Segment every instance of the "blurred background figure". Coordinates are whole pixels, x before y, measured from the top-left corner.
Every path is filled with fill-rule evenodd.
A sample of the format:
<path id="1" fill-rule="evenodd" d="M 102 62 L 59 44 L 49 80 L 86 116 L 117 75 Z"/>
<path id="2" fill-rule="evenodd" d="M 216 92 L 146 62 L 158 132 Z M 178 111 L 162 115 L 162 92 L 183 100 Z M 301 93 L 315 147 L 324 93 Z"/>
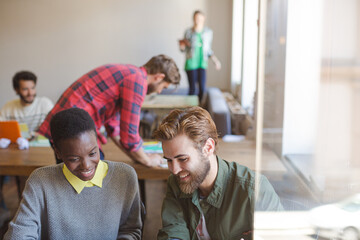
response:
<path id="1" fill-rule="evenodd" d="M 198 92 L 199 102 L 201 102 L 204 91 L 205 93 L 206 81 L 206 70 L 208 66 L 208 59 L 210 58 L 213 62 L 217 70 L 221 70 L 221 64 L 215 55 L 211 47 L 213 36 L 212 30 L 204 25 L 205 21 L 205 16 L 203 12 L 196 10 L 193 15 L 193 19 L 194 25 L 186 30 L 183 39 L 179 40 L 179 44 L 180 50 L 186 54 L 185 70 L 187 74 L 189 83 L 189 95 L 196 95 L 196 87 L 198 84 Z"/>
<path id="2" fill-rule="evenodd" d="M 0 121 L 5 121 L 14 120 L 26 126 L 26 132 L 21 134 L 28 139 L 32 139 L 36 136 L 36 132 L 48 113 L 54 106 L 51 100 L 46 97 L 40 97 L 36 95 L 36 90 L 37 76 L 33 73 L 29 71 L 18 71 L 13 77 L 12 82 L 13 88 L 19 98 L 7 102 L 0 110 Z M 4 182 L 8 182 L 10 178 L 0 174 L 0 227 L 9 216 L 9 214 L 2 195 L 2 190 Z M 24 183 L 26 178 L 21 178 Z M 20 182 L 18 182 L 18 188 L 20 188 Z"/>
<path id="3" fill-rule="evenodd" d="M 11 120 L 15 120 L 22 124 L 26 124 L 28 127 L 30 138 L 36 134 L 36 132 L 48 113 L 54 106 L 52 102 L 49 98 L 45 97 L 40 97 L 36 95 L 36 88 L 37 78 L 35 74 L 29 71 L 20 71 L 15 74 L 12 80 L 13 88 L 19 97 L 6 103 L 0 110 L 0 120 L 3 121 Z"/>

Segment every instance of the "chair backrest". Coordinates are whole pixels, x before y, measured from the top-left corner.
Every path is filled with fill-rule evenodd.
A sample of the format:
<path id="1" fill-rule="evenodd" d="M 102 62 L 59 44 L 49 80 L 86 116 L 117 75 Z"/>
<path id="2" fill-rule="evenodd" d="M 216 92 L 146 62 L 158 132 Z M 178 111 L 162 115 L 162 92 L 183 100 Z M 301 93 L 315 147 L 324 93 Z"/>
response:
<path id="1" fill-rule="evenodd" d="M 142 228 L 141 230 L 143 236 L 144 222 L 145 224 L 146 213 L 146 209 L 144 203 L 141 201 L 140 200 L 141 204 L 141 214 Z"/>
<path id="2" fill-rule="evenodd" d="M 155 128 L 158 120 L 158 118 L 157 116 L 154 112 L 146 110 L 141 110 L 140 119 L 140 128 L 139 132 L 142 138 L 150 139 L 152 134 L 153 129 Z"/>

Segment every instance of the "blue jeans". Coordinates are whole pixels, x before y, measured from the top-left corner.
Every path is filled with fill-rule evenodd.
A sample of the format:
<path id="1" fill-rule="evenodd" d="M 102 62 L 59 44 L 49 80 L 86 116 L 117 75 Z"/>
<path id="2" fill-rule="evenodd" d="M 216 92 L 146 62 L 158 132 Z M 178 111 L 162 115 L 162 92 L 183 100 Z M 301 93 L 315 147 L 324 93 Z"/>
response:
<path id="1" fill-rule="evenodd" d="M 188 77 L 189 87 L 189 95 L 196 95 L 196 85 L 198 85 L 198 92 L 199 102 L 201 102 L 203 95 L 204 91 L 205 93 L 206 81 L 206 69 L 199 68 L 199 69 L 192 70 L 186 71 Z"/>

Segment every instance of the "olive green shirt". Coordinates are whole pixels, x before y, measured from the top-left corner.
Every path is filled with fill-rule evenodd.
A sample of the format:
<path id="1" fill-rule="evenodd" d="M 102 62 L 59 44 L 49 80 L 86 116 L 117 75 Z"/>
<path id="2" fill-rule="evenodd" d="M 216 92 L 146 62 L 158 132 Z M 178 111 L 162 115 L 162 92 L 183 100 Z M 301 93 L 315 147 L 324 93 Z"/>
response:
<path id="1" fill-rule="evenodd" d="M 201 205 L 207 204 L 211 205 L 204 214 L 208 232 L 212 240 L 233 239 L 252 239 L 253 224 L 254 216 L 254 206 L 257 210 L 274 211 L 283 210 L 280 200 L 273 188 L 265 176 L 261 175 L 258 201 L 255 202 L 255 172 L 246 167 L 233 162 L 227 162 L 218 157 L 218 172 L 213 189 L 207 198 L 202 201 Z M 199 193 L 197 190 L 192 194 L 184 194 L 179 188 L 174 175 L 171 175 L 168 180 L 166 195 L 162 207 L 162 221 L 163 227 L 159 230 L 158 239 L 198 239 L 195 231 L 200 219 L 202 210 L 199 200 Z"/>

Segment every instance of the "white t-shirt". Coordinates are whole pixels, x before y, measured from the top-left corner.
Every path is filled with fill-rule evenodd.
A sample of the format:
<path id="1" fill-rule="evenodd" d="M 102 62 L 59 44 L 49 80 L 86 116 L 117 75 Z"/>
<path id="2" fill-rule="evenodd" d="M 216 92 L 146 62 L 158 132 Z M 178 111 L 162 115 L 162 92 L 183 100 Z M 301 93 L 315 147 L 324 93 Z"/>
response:
<path id="1" fill-rule="evenodd" d="M 205 219 L 203 214 L 201 212 L 201 217 L 197 227 L 196 228 L 196 232 L 198 239 L 203 240 L 211 240 L 211 239 L 207 230 Z"/>
<path id="2" fill-rule="evenodd" d="M 24 107 L 21 103 L 20 99 L 16 99 L 8 102 L 4 105 L 0 111 L 0 121 L 16 120 L 20 123 L 26 123 L 28 126 L 30 134 L 38 129 L 38 128 L 44 120 L 49 111 L 53 108 L 53 104 L 51 100 L 46 97 L 36 97 L 32 104 Z"/>
<path id="3" fill-rule="evenodd" d="M 206 214 L 210 207 L 210 205 L 206 203 L 203 197 L 199 196 L 199 202 L 202 209 L 201 216 L 197 227 L 196 228 L 196 233 L 199 240 L 211 240 L 210 236 L 207 230 L 206 223 L 205 219 L 204 214 Z"/>

